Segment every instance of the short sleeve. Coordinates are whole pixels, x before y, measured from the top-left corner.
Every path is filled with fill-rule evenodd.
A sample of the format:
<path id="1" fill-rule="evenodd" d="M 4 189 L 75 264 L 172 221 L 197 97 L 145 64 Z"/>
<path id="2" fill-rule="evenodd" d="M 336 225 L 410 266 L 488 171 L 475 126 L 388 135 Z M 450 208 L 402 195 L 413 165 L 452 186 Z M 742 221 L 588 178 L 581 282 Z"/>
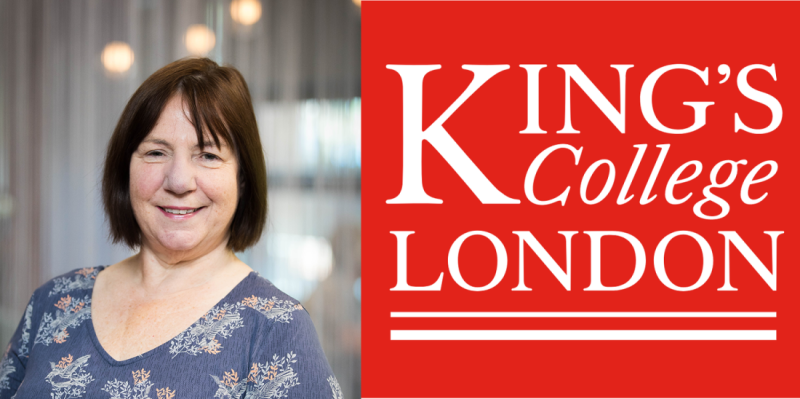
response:
<path id="1" fill-rule="evenodd" d="M 265 333 L 255 340 L 250 356 L 250 367 L 248 377 L 248 391 L 253 391 L 253 397 L 273 397 L 342 399 L 342 394 L 338 383 L 332 372 L 321 346 L 315 329 L 308 313 L 297 304 L 297 310 L 291 313 L 291 317 L 270 321 Z"/>
<path id="2" fill-rule="evenodd" d="M 0 399 L 7 399 L 14 396 L 25 375 L 26 367 L 32 344 L 32 315 L 34 307 L 35 294 L 30 299 L 20 322 L 8 345 L 4 349 L 3 355 L 0 361 Z"/>

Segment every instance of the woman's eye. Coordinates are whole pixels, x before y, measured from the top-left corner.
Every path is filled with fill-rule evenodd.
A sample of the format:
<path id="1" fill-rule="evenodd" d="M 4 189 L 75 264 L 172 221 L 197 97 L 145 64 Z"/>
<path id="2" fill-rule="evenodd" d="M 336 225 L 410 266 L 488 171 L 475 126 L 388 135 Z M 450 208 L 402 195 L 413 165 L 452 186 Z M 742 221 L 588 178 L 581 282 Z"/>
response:
<path id="1" fill-rule="evenodd" d="M 155 150 L 154 151 L 150 151 L 146 153 L 147 156 L 158 157 L 162 156 L 165 154 L 161 151 Z"/>
<path id="2" fill-rule="evenodd" d="M 203 160 L 210 161 L 217 161 L 221 159 L 217 156 L 213 154 L 209 153 L 203 153 L 201 156 Z"/>

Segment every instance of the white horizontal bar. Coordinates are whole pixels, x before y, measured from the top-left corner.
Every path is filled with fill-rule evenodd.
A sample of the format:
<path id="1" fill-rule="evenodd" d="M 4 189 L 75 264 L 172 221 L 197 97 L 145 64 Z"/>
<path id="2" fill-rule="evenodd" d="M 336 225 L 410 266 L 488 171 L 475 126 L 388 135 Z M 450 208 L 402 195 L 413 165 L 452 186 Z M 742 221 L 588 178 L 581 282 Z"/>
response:
<path id="1" fill-rule="evenodd" d="M 468 340 L 548 340 L 561 341 L 584 340 L 644 340 L 648 341 L 683 340 L 776 340 L 776 330 L 391 330 L 390 334 L 391 340 L 428 340 L 445 341 Z"/>
<path id="2" fill-rule="evenodd" d="M 777 317 L 777 312 L 391 312 L 391 318 L 773 318 Z"/>

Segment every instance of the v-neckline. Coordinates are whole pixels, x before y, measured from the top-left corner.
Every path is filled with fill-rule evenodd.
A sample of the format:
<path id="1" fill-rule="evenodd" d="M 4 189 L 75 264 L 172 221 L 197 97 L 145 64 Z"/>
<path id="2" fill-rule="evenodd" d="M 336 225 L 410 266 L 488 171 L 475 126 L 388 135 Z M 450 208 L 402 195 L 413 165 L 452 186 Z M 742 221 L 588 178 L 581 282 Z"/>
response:
<path id="1" fill-rule="evenodd" d="M 203 318 L 201 316 L 189 326 L 165 342 L 143 353 L 124 360 L 116 360 L 103 348 L 97 336 L 91 316 L 85 324 L 87 328 L 89 336 L 97 351 L 109 365 L 114 367 L 127 365 L 144 359 L 151 356 L 171 343 L 176 338 L 191 328 Z M 235 286 L 221 299 L 204 314 L 206 314 L 213 309 L 231 301 L 235 293 L 245 282 L 258 275 L 257 271 L 252 271 Z M 90 298 L 93 302 L 94 286 L 90 291 Z M 101 269 L 96 273 L 98 274 L 108 266 L 97 266 Z"/>

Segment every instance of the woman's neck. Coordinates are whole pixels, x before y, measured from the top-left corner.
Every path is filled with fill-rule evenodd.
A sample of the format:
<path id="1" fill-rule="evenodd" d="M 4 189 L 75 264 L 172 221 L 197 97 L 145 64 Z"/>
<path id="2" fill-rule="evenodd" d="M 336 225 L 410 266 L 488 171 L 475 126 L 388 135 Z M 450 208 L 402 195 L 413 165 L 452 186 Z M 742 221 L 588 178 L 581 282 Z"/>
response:
<path id="1" fill-rule="evenodd" d="M 167 253 L 154 250 L 144 242 L 139 253 L 121 262 L 128 280 L 132 284 L 139 290 L 152 295 L 172 295 L 185 291 L 201 288 L 232 274 L 246 274 L 253 270 L 238 259 L 232 251 L 226 247 L 226 241 L 209 252 L 196 257 L 187 257 L 183 254 Z"/>

